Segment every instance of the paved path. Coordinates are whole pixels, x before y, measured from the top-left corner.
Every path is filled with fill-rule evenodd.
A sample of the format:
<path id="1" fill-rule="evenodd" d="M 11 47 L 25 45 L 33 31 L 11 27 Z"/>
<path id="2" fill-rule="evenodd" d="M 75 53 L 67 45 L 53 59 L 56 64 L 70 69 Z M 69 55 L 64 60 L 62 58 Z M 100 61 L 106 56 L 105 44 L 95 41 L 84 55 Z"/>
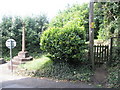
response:
<path id="1" fill-rule="evenodd" d="M 12 74 L 10 70 L 8 70 L 7 64 L 0 64 L 0 88 L 94 88 L 94 86 L 91 86 L 84 83 L 76 83 L 68 82 L 56 81 L 45 79 L 35 78 L 27 77 L 17 76 Z"/>

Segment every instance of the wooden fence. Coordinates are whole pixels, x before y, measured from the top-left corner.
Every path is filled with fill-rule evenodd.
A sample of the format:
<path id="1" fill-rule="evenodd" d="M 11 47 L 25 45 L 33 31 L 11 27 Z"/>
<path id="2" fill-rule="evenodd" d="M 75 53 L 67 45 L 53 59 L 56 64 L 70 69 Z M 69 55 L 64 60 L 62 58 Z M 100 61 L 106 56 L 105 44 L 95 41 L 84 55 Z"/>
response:
<path id="1" fill-rule="evenodd" d="M 94 45 L 94 63 L 97 64 L 102 64 L 109 61 L 109 46 L 107 45 Z"/>

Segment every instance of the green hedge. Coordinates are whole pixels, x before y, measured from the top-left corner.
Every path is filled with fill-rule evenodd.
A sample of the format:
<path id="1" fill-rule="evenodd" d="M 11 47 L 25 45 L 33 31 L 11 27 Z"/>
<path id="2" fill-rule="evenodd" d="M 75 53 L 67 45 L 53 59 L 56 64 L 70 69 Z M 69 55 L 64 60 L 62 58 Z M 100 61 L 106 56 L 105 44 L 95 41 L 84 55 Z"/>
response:
<path id="1" fill-rule="evenodd" d="M 111 88 L 120 88 L 120 80 L 119 71 L 120 73 L 119 65 L 115 66 L 117 67 L 112 67 L 108 69 L 108 78 L 107 76 L 108 83 L 108 87 Z"/>
<path id="2" fill-rule="evenodd" d="M 40 41 L 40 46 L 41 44 L 40 48 L 44 51 L 50 53 L 55 59 L 56 60 L 61 60 L 70 62 L 75 61 L 73 62 L 78 61 L 84 61 L 83 56 L 84 56 L 85 48 L 85 32 L 84 27 L 78 27 L 77 25 L 71 26 L 70 25 L 72 24 L 69 24 L 67 25 L 62 28 L 50 28 L 42 33 L 42 35 Z"/>

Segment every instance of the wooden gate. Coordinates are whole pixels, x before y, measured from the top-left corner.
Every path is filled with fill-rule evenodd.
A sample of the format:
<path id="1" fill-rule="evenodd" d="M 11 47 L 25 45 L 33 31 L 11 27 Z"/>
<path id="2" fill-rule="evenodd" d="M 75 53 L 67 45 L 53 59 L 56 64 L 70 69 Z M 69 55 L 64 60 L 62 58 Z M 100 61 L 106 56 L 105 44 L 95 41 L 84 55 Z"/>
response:
<path id="1" fill-rule="evenodd" d="M 94 60 L 95 64 L 99 64 L 98 65 L 102 64 L 106 62 L 108 62 L 109 58 L 109 46 L 107 45 L 94 45 Z"/>

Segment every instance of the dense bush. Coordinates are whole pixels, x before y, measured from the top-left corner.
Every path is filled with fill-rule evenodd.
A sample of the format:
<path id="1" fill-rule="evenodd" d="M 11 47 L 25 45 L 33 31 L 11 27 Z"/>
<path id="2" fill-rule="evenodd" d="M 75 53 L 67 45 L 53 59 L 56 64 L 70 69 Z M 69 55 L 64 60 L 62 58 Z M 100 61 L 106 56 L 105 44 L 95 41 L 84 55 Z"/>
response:
<path id="1" fill-rule="evenodd" d="M 109 74 L 107 78 L 108 80 L 108 87 L 115 88 L 119 88 L 120 86 L 120 79 L 119 74 L 120 70 L 119 69 L 119 65 L 115 67 L 111 67 L 108 71 Z"/>
<path id="2" fill-rule="evenodd" d="M 75 61 L 73 62 L 78 61 L 84 61 L 83 56 L 84 56 L 85 48 L 85 34 L 84 27 L 79 27 L 79 22 L 74 22 L 72 21 L 67 24 L 62 28 L 49 28 L 48 30 L 44 31 L 41 37 L 40 43 L 41 45 L 41 49 L 46 52 L 50 53 L 55 59 L 56 60 L 61 60 L 70 62 Z"/>

